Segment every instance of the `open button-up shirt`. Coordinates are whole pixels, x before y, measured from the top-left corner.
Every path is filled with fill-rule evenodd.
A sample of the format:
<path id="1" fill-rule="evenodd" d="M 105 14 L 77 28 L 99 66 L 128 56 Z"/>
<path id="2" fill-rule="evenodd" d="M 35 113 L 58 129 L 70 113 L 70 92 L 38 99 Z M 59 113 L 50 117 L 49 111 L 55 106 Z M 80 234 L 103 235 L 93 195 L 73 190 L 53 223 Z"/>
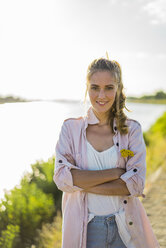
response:
<path id="1" fill-rule="evenodd" d="M 62 200 L 62 248 L 86 248 L 88 216 L 87 193 L 83 192 L 83 188 L 73 185 L 72 173 L 70 172 L 71 168 L 83 170 L 87 170 L 86 133 L 86 128 L 90 125 L 100 123 L 93 111 L 92 107 L 90 107 L 86 115 L 79 118 L 70 118 L 64 121 L 61 130 L 58 141 L 56 145 L 56 150 L 55 167 L 53 179 L 59 190 L 63 191 Z M 129 134 L 121 135 L 116 126 L 116 120 L 114 117 L 113 126 L 115 133 L 113 137 L 113 141 L 117 151 L 118 157 L 116 167 L 122 168 L 126 168 L 126 172 L 120 177 L 125 183 L 131 195 L 124 196 L 126 195 L 121 196 L 121 202 L 124 206 L 126 221 L 131 237 L 136 248 L 156 248 L 160 247 L 153 231 L 145 210 L 138 197 L 144 196 L 143 193 L 145 183 L 146 169 L 146 149 L 141 126 L 139 122 L 128 118 L 126 122 L 129 128 Z M 121 156 L 120 149 L 126 149 L 131 150 L 134 154 L 134 156 L 125 158 Z M 76 166 L 69 163 L 65 157 L 67 153 L 72 155 L 76 162 Z"/>

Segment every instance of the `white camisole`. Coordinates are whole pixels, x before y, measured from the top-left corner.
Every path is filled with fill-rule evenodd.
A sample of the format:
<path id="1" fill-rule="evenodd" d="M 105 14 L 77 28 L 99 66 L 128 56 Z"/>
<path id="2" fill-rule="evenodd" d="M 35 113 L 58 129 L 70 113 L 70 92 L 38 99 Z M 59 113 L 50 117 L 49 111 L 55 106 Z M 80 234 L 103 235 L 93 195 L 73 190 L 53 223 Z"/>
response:
<path id="1" fill-rule="evenodd" d="M 96 215 L 103 215 L 114 214 L 119 234 L 123 242 L 126 246 L 128 248 L 135 248 L 135 247 L 131 239 L 131 237 L 126 224 L 124 208 L 123 207 L 120 200 L 120 196 L 103 195 L 91 193 L 87 193 L 88 195 L 88 222 Z M 93 147 L 87 140 L 87 147 L 88 169 L 91 170 L 101 170 L 105 169 L 116 168 L 117 154 L 116 150 L 115 145 L 114 145 L 108 149 L 103 151 L 104 152 L 99 152 L 93 148 Z"/>

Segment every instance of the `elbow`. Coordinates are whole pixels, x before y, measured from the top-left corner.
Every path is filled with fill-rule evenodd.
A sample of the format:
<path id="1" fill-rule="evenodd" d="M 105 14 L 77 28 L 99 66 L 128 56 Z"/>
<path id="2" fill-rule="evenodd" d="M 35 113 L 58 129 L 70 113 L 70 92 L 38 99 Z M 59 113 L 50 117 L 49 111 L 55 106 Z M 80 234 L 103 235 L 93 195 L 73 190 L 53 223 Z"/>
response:
<path id="1" fill-rule="evenodd" d="M 70 193 L 74 193 L 75 191 L 68 186 L 60 184 L 61 185 L 57 185 L 56 183 L 58 189 L 63 192 Z"/>
<path id="2" fill-rule="evenodd" d="M 72 193 L 76 191 L 71 187 L 71 186 L 66 184 L 62 178 L 57 177 L 56 173 L 55 175 L 54 173 L 53 180 L 57 187 L 60 191 L 68 193 Z"/>
<path id="3" fill-rule="evenodd" d="M 65 166 L 65 167 L 58 168 L 54 173 L 53 180 L 55 183 L 58 189 L 64 192 L 71 193 L 73 193 L 77 191 L 83 191 L 84 189 L 73 185 L 73 180 L 72 175 L 69 168 Z"/>
<path id="4" fill-rule="evenodd" d="M 142 196 L 144 189 L 144 181 L 140 180 L 142 179 L 135 181 L 134 178 L 131 178 L 127 180 L 126 185 L 129 191 L 131 196 L 136 196 L 134 197 Z"/>
<path id="5" fill-rule="evenodd" d="M 137 197 L 142 196 L 144 188 L 142 188 L 138 187 L 137 189 L 132 192 L 132 196 L 133 196 Z"/>

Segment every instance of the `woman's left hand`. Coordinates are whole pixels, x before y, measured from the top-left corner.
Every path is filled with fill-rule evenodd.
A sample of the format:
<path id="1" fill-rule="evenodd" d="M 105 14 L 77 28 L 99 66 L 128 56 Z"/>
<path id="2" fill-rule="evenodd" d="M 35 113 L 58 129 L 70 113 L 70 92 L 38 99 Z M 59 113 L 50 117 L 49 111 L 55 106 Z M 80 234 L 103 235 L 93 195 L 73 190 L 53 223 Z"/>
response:
<path id="1" fill-rule="evenodd" d="M 71 154 L 65 154 L 65 156 L 68 162 L 74 165 L 76 165 L 76 163 L 74 159 Z"/>

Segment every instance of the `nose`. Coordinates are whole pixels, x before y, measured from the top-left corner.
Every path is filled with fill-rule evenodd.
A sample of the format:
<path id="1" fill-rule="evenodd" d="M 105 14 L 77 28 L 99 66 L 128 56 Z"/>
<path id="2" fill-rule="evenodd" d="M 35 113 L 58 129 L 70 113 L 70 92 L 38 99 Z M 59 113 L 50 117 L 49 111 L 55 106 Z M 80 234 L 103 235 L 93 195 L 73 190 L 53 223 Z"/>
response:
<path id="1" fill-rule="evenodd" d="M 103 97 L 104 99 L 105 95 L 104 89 L 101 89 L 99 93 L 98 97 L 102 99 Z"/>

